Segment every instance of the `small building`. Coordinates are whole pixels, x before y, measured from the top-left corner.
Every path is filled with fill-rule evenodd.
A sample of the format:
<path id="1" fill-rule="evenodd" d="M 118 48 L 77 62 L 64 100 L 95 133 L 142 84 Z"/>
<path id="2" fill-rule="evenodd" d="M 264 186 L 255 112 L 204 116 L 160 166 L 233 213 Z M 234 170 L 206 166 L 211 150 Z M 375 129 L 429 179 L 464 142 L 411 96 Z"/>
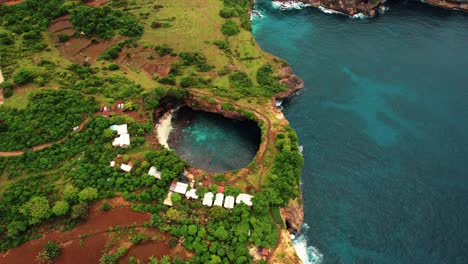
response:
<path id="1" fill-rule="evenodd" d="M 120 135 L 124 134 L 128 134 L 128 128 L 127 124 L 122 124 L 124 125 L 112 125 L 110 128 L 115 131 L 117 131 L 117 134 Z"/>
<path id="2" fill-rule="evenodd" d="M 124 147 L 129 147 L 130 145 L 130 136 L 128 133 L 128 129 L 127 124 L 122 124 L 124 125 L 112 125 L 110 128 L 115 131 L 117 132 L 118 136 L 112 143 L 113 146 Z"/>
<path id="3" fill-rule="evenodd" d="M 269 250 L 266 248 L 262 247 L 258 247 L 257 252 L 259 254 L 264 257 L 267 257 L 269 254 Z"/>
<path id="4" fill-rule="evenodd" d="M 232 196 L 226 196 L 224 203 L 224 208 L 230 209 L 234 208 L 235 200 L 236 199 Z"/>
<path id="5" fill-rule="evenodd" d="M 156 167 L 152 166 L 151 167 L 148 173 L 148 174 L 158 179 L 161 179 L 161 172 L 156 169 Z"/>
<path id="6" fill-rule="evenodd" d="M 221 206 L 221 207 L 223 206 L 224 194 L 222 193 L 217 193 L 216 196 L 214 203 L 215 206 Z"/>
<path id="7" fill-rule="evenodd" d="M 169 191 L 167 195 L 167 196 L 163 202 L 164 205 L 171 206 L 173 205 L 171 197 L 172 197 L 173 192 L 171 191 Z"/>
<path id="8" fill-rule="evenodd" d="M 224 186 L 218 186 L 218 193 L 224 193 Z"/>
<path id="9" fill-rule="evenodd" d="M 193 188 L 189 190 L 185 195 L 187 199 L 192 199 L 197 200 L 199 196 L 196 193 L 196 189 L 193 189 Z"/>
<path id="10" fill-rule="evenodd" d="M 115 167 L 115 161 L 110 161 L 110 167 Z"/>
<path id="11" fill-rule="evenodd" d="M 206 206 L 211 207 L 213 203 L 213 199 L 214 195 L 212 192 L 207 192 L 204 196 L 202 204 Z"/>
<path id="12" fill-rule="evenodd" d="M 179 182 L 172 182 L 172 183 L 170 187 L 170 191 L 182 194 L 186 195 L 184 194 L 187 192 L 188 184 Z"/>
<path id="13" fill-rule="evenodd" d="M 128 164 L 121 164 L 120 168 L 124 171 L 126 172 L 130 172 L 132 168 L 132 166 Z"/>
<path id="14" fill-rule="evenodd" d="M 254 197 L 253 196 L 248 194 L 242 193 L 238 195 L 236 199 L 236 204 L 240 204 L 238 203 L 242 202 L 247 205 L 250 206 L 252 206 L 252 201 L 250 200 Z"/>

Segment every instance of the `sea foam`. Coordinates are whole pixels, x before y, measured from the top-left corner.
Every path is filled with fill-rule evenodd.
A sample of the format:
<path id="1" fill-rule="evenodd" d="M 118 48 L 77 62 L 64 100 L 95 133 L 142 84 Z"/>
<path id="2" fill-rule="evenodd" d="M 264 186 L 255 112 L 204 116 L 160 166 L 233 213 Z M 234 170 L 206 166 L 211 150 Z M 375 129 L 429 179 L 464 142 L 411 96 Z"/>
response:
<path id="1" fill-rule="evenodd" d="M 321 264 L 323 260 L 323 256 L 318 249 L 312 246 L 313 245 L 308 245 L 306 234 L 308 232 L 309 226 L 305 223 L 304 223 L 300 232 L 293 241 L 293 244 L 297 254 L 304 264 Z"/>

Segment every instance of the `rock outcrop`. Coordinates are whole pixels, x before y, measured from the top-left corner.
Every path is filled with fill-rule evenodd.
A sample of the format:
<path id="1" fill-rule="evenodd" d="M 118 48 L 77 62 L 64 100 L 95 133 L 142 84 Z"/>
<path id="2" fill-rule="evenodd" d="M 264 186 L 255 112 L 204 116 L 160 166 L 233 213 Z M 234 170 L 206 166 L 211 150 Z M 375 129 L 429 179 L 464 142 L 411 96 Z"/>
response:
<path id="1" fill-rule="evenodd" d="M 291 96 L 295 93 L 302 89 L 304 87 L 304 83 L 303 80 L 294 74 L 291 67 L 286 65 L 285 65 L 280 68 L 279 68 L 277 73 L 280 77 L 280 83 L 286 85 L 287 89 L 286 91 L 279 93 L 275 95 L 275 99 L 283 99 Z"/>
<path id="2" fill-rule="evenodd" d="M 362 14 L 369 17 L 372 17 L 376 15 L 379 8 L 383 7 L 384 0 L 298 0 L 305 4 L 309 4 L 316 7 L 321 7 L 343 13 L 351 16 L 356 15 L 361 13 Z M 283 2 L 287 2 L 289 0 L 278 0 Z"/>
<path id="3" fill-rule="evenodd" d="M 304 219 L 304 211 L 302 203 L 298 203 L 297 201 L 291 201 L 288 205 L 288 206 L 280 209 L 281 214 L 284 222 L 287 229 L 290 233 L 295 234 L 301 229 Z"/>
<path id="4" fill-rule="evenodd" d="M 468 11 L 468 0 L 451 0 L 447 1 L 443 0 L 423 0 L 422 2 L 435 6 L 447 9 L 453 9 L 457 10 Z"/>
<path id="5" fill-rule="evenodd" d="M 384 4 L 387 0 L 297 0 L 305 4 L 309 4 L 316 7 L 321 7 L 339 12 L 345 14 L 352 16 L 359 14 L 362 14 L 369 17 L 373 17 L 377 14 L 379 10 L 385 9 Z M 419 0 L 422 2 L 435 6 L 447 9 L 453 9 L 457 10 L 468 11 L 468 0 Z M 290 0 L 276 0 L 282 2 L 287 2 Z"/>

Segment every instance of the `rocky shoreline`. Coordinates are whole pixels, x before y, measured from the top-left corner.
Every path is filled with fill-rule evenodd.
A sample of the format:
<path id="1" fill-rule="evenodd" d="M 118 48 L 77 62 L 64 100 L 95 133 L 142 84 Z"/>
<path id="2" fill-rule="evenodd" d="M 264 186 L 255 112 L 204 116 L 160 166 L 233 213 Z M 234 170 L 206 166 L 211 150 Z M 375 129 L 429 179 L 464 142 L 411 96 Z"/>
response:
<path id="1" fill-rule="evenodd" d="M 297 6 L 297 3 L 301 3 L 301 6 L 312 6 L 320 8 L 324 13 L 339 13 L 355 17 L 374 17 L 379 13 L 383 13 L 387 8 L 384 4 L 387 0 L 293 0 L 295 1 L 287 0 L 274 0 L 274 2 L 279 3 L 282 10 L 287 10 L 289 6 Z M 446 9 L 455 10 L 468 11 L 468 0 L 421 0 L 421 2 Z"/>

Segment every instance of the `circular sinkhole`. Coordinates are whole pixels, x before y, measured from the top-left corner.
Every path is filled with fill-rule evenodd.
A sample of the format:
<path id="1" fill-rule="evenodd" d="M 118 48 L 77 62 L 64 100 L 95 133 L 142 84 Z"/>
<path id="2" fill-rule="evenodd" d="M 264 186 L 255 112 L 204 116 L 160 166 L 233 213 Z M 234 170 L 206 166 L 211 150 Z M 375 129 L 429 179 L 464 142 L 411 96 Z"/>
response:
<path id="1" fill-rule="evenodd" d="M 172 129 L 169 135 L 168 142 L 169 148 L 174 149 L 179 156 L 190 164 L 205 171 L 213 173 L 223 172 L 240 169 L 246 167 L 254 158 L 259 148 L 261 140 L 261 130 L 255 122 L 246 120 L 244 121 L 226 118 L 221 115 L 193 109 L 187 106 L 183 106 L 174 112 L 171 121 Z"/>

